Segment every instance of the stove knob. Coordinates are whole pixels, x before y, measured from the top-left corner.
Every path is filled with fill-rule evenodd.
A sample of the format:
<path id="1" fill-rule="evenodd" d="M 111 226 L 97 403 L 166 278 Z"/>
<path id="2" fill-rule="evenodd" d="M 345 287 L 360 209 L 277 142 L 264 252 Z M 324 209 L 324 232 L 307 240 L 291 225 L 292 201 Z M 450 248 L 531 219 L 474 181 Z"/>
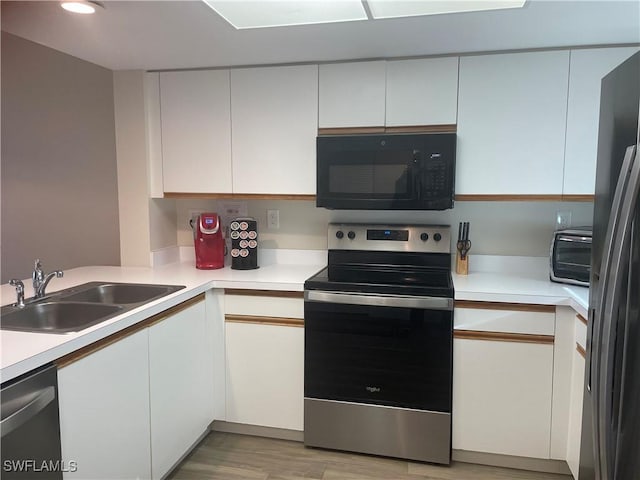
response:
<path id="1" fill-rule="evenodd" d="M 427 241 L 429 237 L 430 236 L 426 233 L 423 233 L 420 235 L 420 239 L 423 241 Z"/>
<path id="2" fill-rule="evenodd" d="M 335 238 L 342 239 L 344 236 L 344 232 L 340 230 L 338 231 L 337 231 L 335 235 L 337 237 Z"/>
<path id="3" fill-rule="evenodd" d="M 436 242 L 439 242 L 442 238 L 441 234 L 439 233 L 435 233 L 433 237 Z"/>
<path id="4" fill-rule="evenodd" d="M 351 231 L 349 231 L 347 235 L 349 239 L 353 240 L 354 239 L 356 235 L 355 232 Z"/>

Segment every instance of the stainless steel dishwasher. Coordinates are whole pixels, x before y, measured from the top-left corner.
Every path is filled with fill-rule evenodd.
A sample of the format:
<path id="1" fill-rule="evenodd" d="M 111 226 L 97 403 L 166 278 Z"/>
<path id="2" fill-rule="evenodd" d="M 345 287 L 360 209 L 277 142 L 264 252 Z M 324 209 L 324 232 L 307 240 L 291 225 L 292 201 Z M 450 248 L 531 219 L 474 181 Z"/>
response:
<path id="1" fill-rule="evenodd" d="M 61 451 L 57 385 L 57 371 L 55 366 L 49 365 L 1 385 L 1 421 L 0 425 L 2 470 L 0 475 L 3 480 L 16 479 L 62 479 L 64 466 L 61 460 Z"/>

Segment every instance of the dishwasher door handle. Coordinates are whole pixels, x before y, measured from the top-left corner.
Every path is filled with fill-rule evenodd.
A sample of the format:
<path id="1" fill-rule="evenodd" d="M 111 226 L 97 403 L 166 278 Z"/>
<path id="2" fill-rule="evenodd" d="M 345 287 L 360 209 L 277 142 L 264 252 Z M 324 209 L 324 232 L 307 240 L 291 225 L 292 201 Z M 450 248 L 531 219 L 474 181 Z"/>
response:
<path id="1" fill-rule="evenodd" d="M 1 437 L 3 438 L 10 433 L 34 417 L 53 401 L 56 395 L 55 389 L 52 385 L 37 392 L 37 394 L 27 403 L 16 411 L 0 421 L 0 425 Z"/>

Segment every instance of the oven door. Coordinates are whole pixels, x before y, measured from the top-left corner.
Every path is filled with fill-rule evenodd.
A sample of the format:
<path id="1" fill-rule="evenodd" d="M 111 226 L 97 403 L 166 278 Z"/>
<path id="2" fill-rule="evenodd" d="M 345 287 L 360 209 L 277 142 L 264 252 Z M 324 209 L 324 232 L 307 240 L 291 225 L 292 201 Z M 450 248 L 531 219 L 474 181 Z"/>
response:
<path id="1" fill-rule="evenodd" d="M 305 398 L 311 398 L 380 405 L 444 412 L 451 412 L 453 301 L 448 298 L 402 297 L 378 296 L 334 292 L 306 291 L 305 296 Z"/>

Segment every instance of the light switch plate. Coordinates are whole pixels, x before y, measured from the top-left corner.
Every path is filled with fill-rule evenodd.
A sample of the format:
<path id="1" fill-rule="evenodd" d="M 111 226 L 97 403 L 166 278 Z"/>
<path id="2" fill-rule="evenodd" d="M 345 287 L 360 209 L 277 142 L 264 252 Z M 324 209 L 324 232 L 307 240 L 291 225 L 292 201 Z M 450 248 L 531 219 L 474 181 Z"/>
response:
<path id="1" fill-rule="evenodd" d="M 279 210 L 267 210 L 267 228 L 271 230 L 275 229 L 279 229 Z"/>
<path id="2" fill-rule="evenodd" d="M 570 227 L 571 225 L 571 211 L 559 211 L 557 212 L 556 221 L 556 229 L 565 229 Z"/>

